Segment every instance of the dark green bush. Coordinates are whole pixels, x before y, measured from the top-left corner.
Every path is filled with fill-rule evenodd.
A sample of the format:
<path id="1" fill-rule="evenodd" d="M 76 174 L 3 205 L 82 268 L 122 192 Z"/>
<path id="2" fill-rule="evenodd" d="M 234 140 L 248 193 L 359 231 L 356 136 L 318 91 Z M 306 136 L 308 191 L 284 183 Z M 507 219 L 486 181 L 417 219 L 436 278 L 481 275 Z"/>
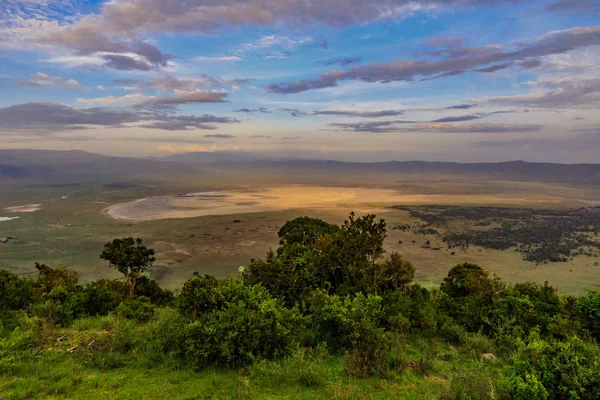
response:
<path id="1" fill-rule="evenodd" d="M 150 302 L 147 298 L 141 296 L 136 298 L 126 300 L 126 301 L 121 303 L 115 310 L 118 316 L 128 319 L 134 320 L 138 322 L 148 322 L 154 315 L 154 308 Z"/>
<path id="2" fill-rule="evenodd" d="M 218 298 L 217 306 L 212 309 L 208 308 L 193 321 L 185 327 L 185 339 L 183 353 L 192 364 L 200 368 L 212 365 L 231 366 L 247 365 L 259 359 L 272 359 L 287 355 L 295 343 L 294 334 L 301 321 L 298 311 L 284 308 L 261 286 L 247 286 L 242 282 L 230 280 L 228 284 L 214 287 L 208 298 Z"/>
<path id="3" fill-rule="evenodd" d="M 179 308 L 182 314 L 194 317 L 204 314 L 218 308 L 222 305 L 223 301 L 220 297 L 219 291 L 216 290 L 219 285 L 217 279 L 209 275 L 197 276 L 191 278 L 185 283 L 179 296 Z"/>
<path id="4" fill-rule="evenodd" d="M 5 270 L 0 270 L 0 312 L 10 310 L 17 310 L 25 308 L 31 300 L 33 288 L 33 283 L 30 281 L 20 279 L 17 275 Z"/>

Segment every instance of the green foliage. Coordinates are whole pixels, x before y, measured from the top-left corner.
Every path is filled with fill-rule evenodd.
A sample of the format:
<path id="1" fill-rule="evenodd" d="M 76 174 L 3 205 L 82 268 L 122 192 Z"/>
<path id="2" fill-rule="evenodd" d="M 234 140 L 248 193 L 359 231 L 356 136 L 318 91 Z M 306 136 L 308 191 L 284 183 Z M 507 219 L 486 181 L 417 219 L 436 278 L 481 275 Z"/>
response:
<path id="1" fill-rule="evenodd" d="M 540 338 L 539 331 L 533 329 L 525 341 L 517 341 L 517 348 L 511 359 L 508 367 L 509 377 L 505 383 L 506 398 L 531 398 L 526 396 L 537 394 L 539 398 L 574 399 L 600 399 L 600 370 L 599 349 L 597 345 L 592 343 L 587 343 L 576 337 L 572 337 L 565 341 L 544 340 Z"/>
<path id="2" fill-rule="evenodd" d="M 194 318 L 198 316 L 214 310 L 218 308 L 222 305 L 223 301 L 219 296 L 219 292 L 215 289 L 220 285 L 217 279 L 209 275 L 196 276 L 189 279 L 184 285 L 179 298 L 179 309 L 183 314 L 190 315 Z"/>
<path id="3" fill-rule="evenodd" d="M 338 226 L 330 224 L 322 220 L 306 217 L 300 217 L 290 221 L 289 221 L 279 230 L 278 235 L 280 239 L 280 244 L 284 249 L 286 245 L 296 244 L 308 248 L 313 248 L 319 239 L 324 236 L 339 234 L 340 229 Z"/>
<path id="4" fill-rule="evenodd" d="M 577 316 L 583 326 L 596 340 L 600 340 L 600 292 L 591 290 L 587 292 L 587 296 L 579 298 L 576 303 Z"/>
<path id="5" fill-rule="evenodd" d="M 394 252 L 390 254 L 389 259 L 385 260 L 379 264 L 376 270 L 376 285 L 380 293 L 400 290 L 401 291 L 405 291 L 412 282 L 416 271 L 412 263 L 403 259 L 399 253 Z"/>
<path id="6" fill-rule="evenodd" d="M 279 389 L 291 386 L 310 391 L 309 397 L 326 390 L 338 397 L 352 397 L 340 385 L 374 381 L 398 396 L 398 387 L 427 387 L 429 391 L 421 398 L 464 399 L 600 399 L 600 349 L 593 340 L 600 337 L 600 293 L 592 290 L 584 297 L 562 297 L 549 284 L 521 283 L 509 286 L 477 265 L 466 263 L 452 267 L 439 289 L 428 289 L 413 283 L 415 267 L 395 252 L 384 258 L 385 223 L 370 215 L 358 218 L 352 213 L 341 228 L 316 219 L 302 218 L 288 222 L 280 231 L 280 247 L 263 260 L 251 262 L 241 279 L 218 280 L 208 275 L 189 278 L 177 297 L 140 273 L 154 260 L 153 251 L 130 238 L 116 240 L 106 245 L 104 255 L 114 266 L 123 265 L 127 281 L 102 280 L 79 286 L 75 272 L 36 263 L 37 280 L 28 281 L 0 270 L 0 389 L 5 376 L 16 385 L 41 360 L 60 363 L 68 359 L 84 368 L 101 369 L 105 375 L 132 365 L 149 371 L 158 364 L 176 369 L 241 368 L 235 380 L 240 397 L 254 396 L 250 381 L 262 380 Z M 68 386 L 57 385 L 51 395 L 66 394 Z"/>
<path id="7" fill-rule="evenodd" d="M 294 344 L 294 332 L 302 321 L 297 311 L 284 308 L 261 286 L 249 286 L 240 281 L 230 280 L 227 284 L 215 286 L 209 295 L 219 299 L 215 307 L 198 314 L 196 319 L 185 327 L 185 339 L 183 351 L 187 360 L 200 369 L 212 365 L 228 366 L 230 367 L 250 364 L 256 360 L 277 358 L 288 354 Z"/>
<path id="8" fill-rule="evenodd" d="M 138 297 L 134 299 L 129 299 L 119 305 L 115 310 L 118 315 L 124 318 L 134 320 L 138 322 L 147 322 L 153 317 L 154 313 L 154 309 L 147 298 L 143 297 Z"/>
<path id="9" fill-rule="evenodd" d="M 464 263 L 452 268 L 440 286 L 441 296 L 440 301 L 442 309 L 452 317 L 460 324 L 466 327 L 470 331 L 476 331 L 483 328 L 488 329 L 487 318 L 490 311 L 502 296 L 506 285 L 497 277 L 489 277 L 488 273 L 476 264 Z"/>
<path id="10" fill-rule="evenodd" d="M 134 240 L 131 236 L 126 238 L 115 239 L 111 242 L 105 244 L 104 249 L 99 257 L 109 262 L 111 266 L 115 268 L 127 278 L 130 286 L 130 294 L 134 294 L 136 284 L 140 275 L 150 267 L 156 259 L 154 250 L 146 247 L 140 238 Z"/>
<path id="11" fill-rule="evenodd" d="M 18 310 L 23 308 L 30 302 L 33 289 L 32 286 L 32 282 L 20 279 L 17 275 L 5 270 L 0 270 L 0 312 L 10 310 Z"/>

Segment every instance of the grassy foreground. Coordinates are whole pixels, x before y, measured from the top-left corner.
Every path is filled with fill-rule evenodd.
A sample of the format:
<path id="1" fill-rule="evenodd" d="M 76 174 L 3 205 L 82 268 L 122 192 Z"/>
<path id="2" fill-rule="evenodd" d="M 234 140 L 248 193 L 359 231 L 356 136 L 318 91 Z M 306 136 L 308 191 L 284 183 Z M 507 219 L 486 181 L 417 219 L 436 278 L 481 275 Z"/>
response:
<path id="1" fill-rule="evenodd" d="M 482 391 L 489 391 L 491 380 L 496 380 L 502 373 L 502 360 L 489 362 L 481 360 L 481 354 L 493 347 L 489 340 L 479 335 L 472 335 L 464 345 L 453 346 L 437 338 L 421 338 L 409 335 L 396 337 L 394 346 L 402 354 L 391 372 L 383 378 L 374 376 L 361 378 L 349 377 L 343 373 L 343 356 L 323 354 L 313 358 L 307 356 L 306 349 L 296 349 L 287 359 L 271 361 L 264 360 L 251 366 L 237 369 L 211 368 L 200 370 L 171 361 L 161 360 L 150 354 L 152 343 L 147 342 L 148 330 L 157 325 L 130 321 L 114 315 L 99 317 L 89 317 L 76 320 L 70 328 L 58 328 L 38 333 L 42 338 L 33 348 L 18 350 L 28 338 L 13 333 L 17 320 L 4 320 L 2 335 L 3 346 L 14 350 L 4 354 L 0 363 L 0 394 L 8 399 L 64 399 L 137 399 L 144 397 L 155 399 L 266 399 L 283 397 L 293 399 L 386 399 L 390 398 L 429 399 L 451 394 L 452 386 L 463 385 L 467 389 L 480 384 Z M 156 310 L 156 321 L 164 319 L 177 310 L 162 308 Z M 108 351 L 99 350 L 99 346 L 115 347 Z M 87 347 L 94 339 L 98 345 Z M 77 345 L 81 347 L 71 352 L 67 351 Z"/>

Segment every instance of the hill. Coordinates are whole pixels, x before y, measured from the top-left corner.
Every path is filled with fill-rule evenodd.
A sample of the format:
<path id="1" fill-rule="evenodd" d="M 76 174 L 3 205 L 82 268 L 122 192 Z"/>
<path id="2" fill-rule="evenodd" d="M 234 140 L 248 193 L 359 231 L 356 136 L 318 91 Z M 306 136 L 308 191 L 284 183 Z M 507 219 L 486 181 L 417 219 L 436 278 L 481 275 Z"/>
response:
<path id="1" fill-rule="evenodd" d="M 410 177 L 420 178 L 433 177 L 437 179 L 449 178 L 551 182 L 596 185 L 600 183 L 600 164 L 577 164 L 533 163 L 522 161 L 491 163 L 472 163 L 405 161 L 396 161 L 372 163 L 347 162 L 328 160 L 273 160 L 257 154 L 228 152 L 199 152 L 176 154 L 158 159 L 119 157 L 106 156 L 77 150 L 65 151 L 33 150 L 0 150 L 0 179 L 9 180 L 38 179 L 66 180 L 81 179 L 101 179 L 130 176 L 149 175 L 159 179 L 171 174 L 193 174 L 208 170 L 212 174 L 233 177 L 249 176 L 285 179 L 287 183 L 306 183 L 314 179 L 319 180 L 346 177 L 376 177 L 386 180 Z"/>
<path id="2" fill-rule="evenodd" d="M 22 149 L 24 150 L 0 150 L 0 180 L 51 180 L 55 181 L 100 180 L 137 175 L 184 173 L 194 172 L 194 168 L 184 164 L 158 161 L 146 159 L 106 156 L 77 150 L 65 151 L 37 150 Z"/>

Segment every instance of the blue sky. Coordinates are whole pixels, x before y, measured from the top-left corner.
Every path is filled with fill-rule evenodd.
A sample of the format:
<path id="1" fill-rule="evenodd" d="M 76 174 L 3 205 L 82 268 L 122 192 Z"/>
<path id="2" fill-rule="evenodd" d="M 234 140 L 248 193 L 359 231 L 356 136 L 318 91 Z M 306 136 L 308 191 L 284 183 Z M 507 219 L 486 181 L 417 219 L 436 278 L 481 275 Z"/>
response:
<path id="1" fill-rule="evenodd" d="M 600 3 L 596 0 L 495 0 L 372 0 L 114 0 L 110 1 L 46 0 L 3 0 L 0 4 L 0 148 L 79 149 L 113 155 L 158 156 L 191 151 L 230 151 L 262 153 L 272 156 L 367 161 L 407 160 L 500 161 L 519 159 L 554 162 L 600 162 Z"/>

